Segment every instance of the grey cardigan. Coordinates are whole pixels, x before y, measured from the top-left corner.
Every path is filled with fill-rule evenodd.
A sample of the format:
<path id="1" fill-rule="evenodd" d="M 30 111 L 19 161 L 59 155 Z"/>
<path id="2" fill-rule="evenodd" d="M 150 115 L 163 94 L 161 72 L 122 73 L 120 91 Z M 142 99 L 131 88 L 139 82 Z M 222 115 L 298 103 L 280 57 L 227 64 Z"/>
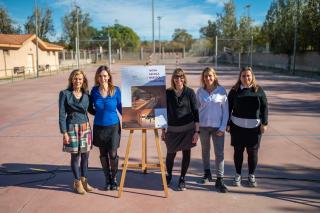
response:
<path id="1" fill-rule="evenodd" d="M 72 89 L 68 89 L 60 91 L 59 98 L 59 122 L 60 132 L 63 133 L 67 132 L 69 124 L 79 124 L 87 122 L 89 122 L 87 114 L 88 110 L 91 114 L 95 114 L 94 111 L 91 99 L 88 93 L 83 93 L 82 98 L 81 96 L 80 100 L 76 99 L 72 92 Z"/>

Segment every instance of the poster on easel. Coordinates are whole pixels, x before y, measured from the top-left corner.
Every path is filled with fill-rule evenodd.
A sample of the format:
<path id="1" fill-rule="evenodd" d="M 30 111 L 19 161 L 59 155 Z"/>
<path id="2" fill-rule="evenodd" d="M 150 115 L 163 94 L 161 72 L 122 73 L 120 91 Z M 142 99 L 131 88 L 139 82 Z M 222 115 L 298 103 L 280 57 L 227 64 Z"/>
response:
<path id="1" fill-rule="evenodd" d="M 122 128 L 126 129 L 135 128 L 141 129 L 158 128 L 167 128 L 166 90 L 165 67 L 166 66 L 160 65 L 158 66 L 126 66 L 120 68 L 121 74 L 122 107 Z"/>

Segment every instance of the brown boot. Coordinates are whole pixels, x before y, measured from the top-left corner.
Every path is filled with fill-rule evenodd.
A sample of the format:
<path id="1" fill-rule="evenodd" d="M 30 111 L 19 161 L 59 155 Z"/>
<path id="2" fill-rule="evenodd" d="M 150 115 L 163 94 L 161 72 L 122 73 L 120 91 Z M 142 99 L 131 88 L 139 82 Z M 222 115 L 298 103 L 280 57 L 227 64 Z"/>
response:
<path id="1" fill-rule="evenodd" d="M 80 179 L 84 189 L 86 192 L 92 192 L 93 191 L 93 187 L 91 187 L 88 183 L 88 179 L 85 177 L 81 177 Z"/>
<path id="2" fill-rule="evenodd" d="M 75 180 L 74 183 L 74 190 L 79 194 L 80 194 L 84 195 L 86 192 L 83 187 L 82 182 L 79 180 Z"/>

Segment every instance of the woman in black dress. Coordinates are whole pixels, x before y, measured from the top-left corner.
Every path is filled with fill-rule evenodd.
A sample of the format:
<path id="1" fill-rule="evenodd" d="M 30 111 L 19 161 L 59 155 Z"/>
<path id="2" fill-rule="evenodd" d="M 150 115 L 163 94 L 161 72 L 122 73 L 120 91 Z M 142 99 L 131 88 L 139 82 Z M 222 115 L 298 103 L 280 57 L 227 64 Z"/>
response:
<path id="1" fill-rule="evenodd" d="M 268 123 L 268 109 L 267 98 L 264 91 L 261 86 L 258 85 L 251 67 L 246 67 L 241 70 L 237 81 L 228 94 L 229 110 L 229 120 L 227 130 L 231 135 L 231 144 L 234 148 L 234 161 L 236 172 L 234 180 L 234 186 L 241 186 L 241 172 L 243 160 L 243 153 L 246 148 L 248 156 L 248 167 L 249 171 L 248 180 L 249 186 L 256 187 L 257 183 L 254 175 L 258 160 L 258 151 L 262 134 L 266 131 Z"/>
<path id="2" fill-rule="evenodd" d="M 174 163 L 175 156 L 178 151 L 182 151 L 183 155 L 181 169 L 181 173 L 178 184 L 178 190 L 186 190 L 185 181 L 185 176 L 189 166 L 191 154 L 191 148 L 196 146 L 199 136 L 199 116 L 195 92 L 191 88 L 187 87 L 187 81 L 185 73 L 180 67 L 174 70 L 171 80 L 171 88 L 166 90 L 168 123 L 168 128 L 162 130 L 162 140 L 165 141 L 167 149 L 166 163 L 167 173 L 167 183 L 170 184 L 172 177 L 172 170 Z"/>

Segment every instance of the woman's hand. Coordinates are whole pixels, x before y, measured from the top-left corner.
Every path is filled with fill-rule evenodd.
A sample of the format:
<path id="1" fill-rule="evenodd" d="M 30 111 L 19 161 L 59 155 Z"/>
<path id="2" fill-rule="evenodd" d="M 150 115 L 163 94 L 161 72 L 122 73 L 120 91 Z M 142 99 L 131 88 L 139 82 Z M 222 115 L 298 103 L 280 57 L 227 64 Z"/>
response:
<path id="1" fill-rule="evenodd" d="M 196 144 L 199 138 L 199 133 L 195 132 L 192 139 L 192 143 L 195 144 Z"/>
<path id="2" fill-rule="evenodd" d="M 68 144 L 70 143 L 70 138 L 68 134 L 69 133 L 63 133 L 63 144 L 67 145 Z"/>
<path id="3" fill-rule="evenodd" d="M 220 136 L 220 137 L 224 135 L 224 132 L 219 130 L 216 132 L 217 137 L 218 136 Z"/>
<path id="4" fill-rule="evenodd" d="M 230 127 L 229 124 L 226 128 L 226 132 L 230 133 Z"/>
<path id="5" fill-rule="evenodd" d="M 260 129 L 261 134 L 264 134 L 267 129 L 267 125 L 265 125 L 261 124 Z"/>

